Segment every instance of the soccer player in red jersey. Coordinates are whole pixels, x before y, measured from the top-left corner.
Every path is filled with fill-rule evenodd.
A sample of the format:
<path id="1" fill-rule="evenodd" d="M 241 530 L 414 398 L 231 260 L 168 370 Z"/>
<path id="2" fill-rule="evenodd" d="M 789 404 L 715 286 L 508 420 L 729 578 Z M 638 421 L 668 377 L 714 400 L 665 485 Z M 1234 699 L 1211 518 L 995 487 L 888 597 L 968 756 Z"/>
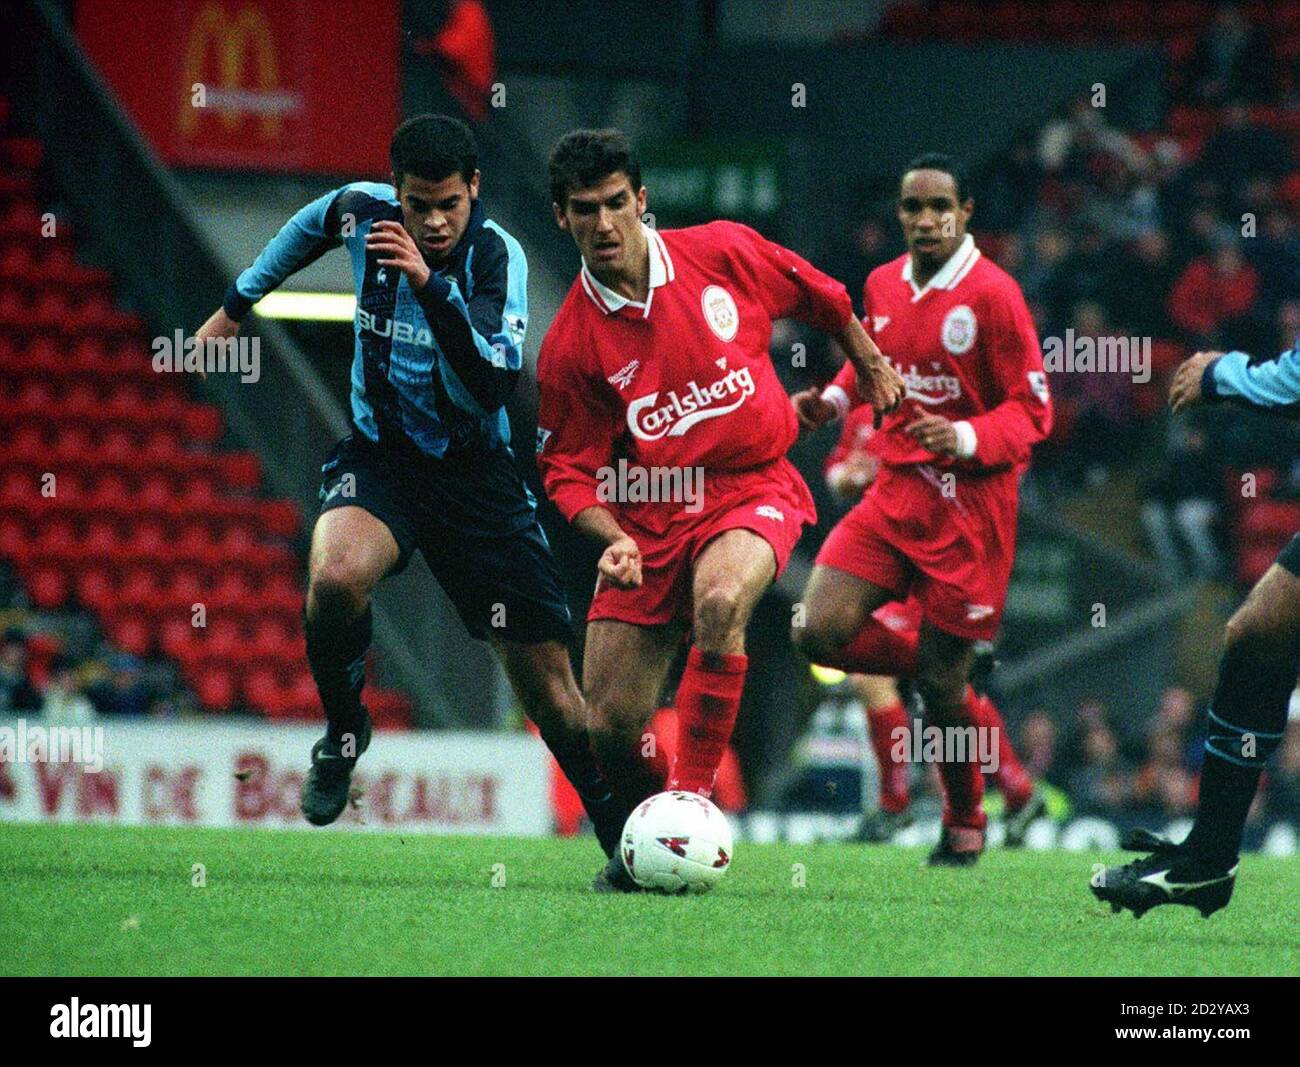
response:
<path id="1" fill-rule="evenodd" d="M 647 200 L 635 154 L 621 132 L 579 130 L 562 137 L 550 156 L 554 216 L 582 254 L 582 268 L 541 345 L 538 461 L 547 493 L 567 520 L 605 545 L 588 619 L 582 681 L 589 701 L 593 745 L 611 782 L 620 785 L 630 806 L 668 785 L 708 796 L 738 710 L 746 672 L 745 629 L 754 605 L 785 565 L 804 525 L 816 521 L 812 494 L 784 454 L 798 435 L 797 418 L 768 356 L 772 320 L 790 316 L 825 331 L 841 343 L 861 377 L 849 386 L 882 413 L 902 399 L 902 381 L 861 328 L 843 286 L 750 228 L 727 221 L 659 233 L 643 223 Z M 680 726 L 673 768 L 642 737 L 685 631 L 692 642 L 675 701 Z M 598 889 L 635 889 L 617 854 L 593 885 Z M 636 479 L 669 492 L 630 492 Z"/>
<path id="2" fill-rule="evenodd" d="M 872 272 L 864 288 L 865 323 L 907 382 L 907 399 L 884 423 L 874 444 L 882 469 L 862 501 L 837 525 L 823 547 L 805 593 L 806 623 L 791 630 L 796 643 L 812 660 L 853 672 L 882 673 L 882 653 L 896 642 L 871 615 L 889 601 L 917 597 L 924 613 L 915 655 L 915 681 L 932 725 L 945 728 L 979 725 L 977 699 L 967 684 L 977 641 L 993 639 L 999 624 L 1014 558 L 1019 478 L 1034 445 L 1051 430 L 1051 406 L 1036 329 L 1019 287 L 1010 276 L 982 256 L 965 228 L 975 205 L 965 192 L 959 166 L 947 156 L 933 152 L 915 159 L 902 176 L 897 212 L 909 251 Z M 946 795 L 941 842 L 929 858 L 932 864 L 970 866 L 984 848 L 983 782 L 977 762 L 948 760 L 939 765 Z M 855 402 L 852 378 L 842 372 L 825 391 L 808 390 L 794 399 L 802 424 L 813 427 L 845 414 Z"/>
<path id="3" fill-rule="evenodd" d="M 910 764 L 897 756 L 900 730 L 905 737 L 914 727 L 897 679 L 909 679 L 914 672 L 923 610 L 918 599 L 911 597 L 905 602 L 893 601 L 876 610 L 868 626 L 883 626 L 877 637 L 880 648 L 880 667 L 891 674 L 849 674 L 849 681 L 863 706 L 870 744 L 879 770 L 880 783 L 876 809 L 866 814 L 852 838 L 864 842 L 887 842 L 895 832 L 911 824 Z M 1030 823 L 1046 811 L 1046 802 L 1018 758 L 997 706 L 986 692 L 977 693 L 978 725 L 997 739 L 997 766 L 989 773 L 1006 803 L 1004 842 L 1009 847 L 1021 847 Z M 823 467 L 828 487 L 843 500 L 856 503 L 878 474 L 880 462 L 870 445 L 876 434 L 873 409 L 864 406 L 852 409 L 843 421 L 840 437 Z M 981 643 L 986 663 L 991 665 L 992 643 Z"/>

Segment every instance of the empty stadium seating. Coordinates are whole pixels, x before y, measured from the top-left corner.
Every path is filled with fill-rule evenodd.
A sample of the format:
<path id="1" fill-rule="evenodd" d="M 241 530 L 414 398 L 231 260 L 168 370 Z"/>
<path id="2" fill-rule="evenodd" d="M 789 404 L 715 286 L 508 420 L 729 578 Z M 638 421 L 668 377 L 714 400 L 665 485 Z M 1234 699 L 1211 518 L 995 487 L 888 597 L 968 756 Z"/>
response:
<path id="1" fill-rule="evenodd" d="M 302 593 L 297 542 L 303 519 L 293 503 L 261 496 L 262 467 L 256 455 L 224 447 L 225 426 L 218 408 L 192 400 L 185 375 L 155 373 L 143 322 L 114 305 L 111 274 L 76 262 L 71 224 L 45 217 L 39 204 L 41 145 L 31 138 L 0 135 L 0 327 L 0 556 L 12 562 L 34 606 L 42 610 L 81 609 L 94 616 L 113 645 L 134 655 L 170 657 L 203 708 L 217 714 L 240 710 L 283 719 L 319 720 L 323 715 L 305 660 L 301 623 Z M 366 698 L 378 725 L 393 728 L 409 726 L 411 703 L 403 694 L 371 688 Z M 0 99 L 0 131 L 6 131 L 9 107 Z"/>

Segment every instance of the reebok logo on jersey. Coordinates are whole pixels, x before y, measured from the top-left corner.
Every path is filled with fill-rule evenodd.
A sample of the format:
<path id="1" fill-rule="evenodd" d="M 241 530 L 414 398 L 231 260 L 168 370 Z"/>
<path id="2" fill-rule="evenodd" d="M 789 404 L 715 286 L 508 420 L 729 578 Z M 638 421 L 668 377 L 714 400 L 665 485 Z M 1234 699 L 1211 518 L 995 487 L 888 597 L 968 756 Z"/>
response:
<path id="1" fill-rule="evenodd" d="M 979 621 L 993 615 L 994 609 L 991 605 L 975 604 L 969 603 L 965 606 L 967 621 Z"/>
<path id="2" fill-rule="evenodd" d="M 784 514 L 779 509 L 772 505 L 761 505 L 755 508 L 756 516 L 767 518 L 779 522 L 784 522 Z"/>
<path id="3" fill-rule="evenodd" d="M 612 375 L 607 378 L 609 382 L 621 391 L 631 383 L 640 365 L 640 359 L 634 359 Z"/>
<path id="4" fill-rule="evenodd" d="M 702 387 L 694 380 L 690 381 L 680 395 L 676 390 L 668 392 L 665 404 L 657 406 L 660 396 L 658 391 L 631 401 L 627 408 L 627 424 L 634 436 L 645 441 L 655 441 L 667 436 L 681 436 L 700 421 L 725 415 L 737 409 L 757 391 L 749 368 L 737 368 L 710 385 Z"/>

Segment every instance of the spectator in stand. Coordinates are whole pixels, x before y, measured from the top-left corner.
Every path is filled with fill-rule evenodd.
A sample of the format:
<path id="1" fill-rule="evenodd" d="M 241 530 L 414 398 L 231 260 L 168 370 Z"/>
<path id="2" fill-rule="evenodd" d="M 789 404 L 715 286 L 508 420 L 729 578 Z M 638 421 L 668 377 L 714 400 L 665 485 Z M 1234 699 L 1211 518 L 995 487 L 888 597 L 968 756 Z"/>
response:
<path id="1" fill-rule="evenodd" d="M 1083 213 L 1089 224 L 1094 227 L 1110 242 L 1134 240 L 1146 233 L 1156 230 L 1161 224 L 1161 203 L 1155 186 L 1114 160 L 1108 160 L 1102 168 L 1102 175 L 1095 193 Z"/>
<path id="2" fill-rule="evenodd" d="M 1081 223 L 1081 228 L 1076 241 L 1054 274 L 1044 294 L 1053 320 L 1062 321 L 1077 313 L 1077 306 L 1082 302 L 1093 302 L 1103 299 L 1110 268 L 1112 251 L 1100 230 L 1090 223 Z"/>
<path id="3" fill-rule="evenodd" d="M 1082 747 L 1082 766 L 1067 779 L 1067 790 L 1081 813 L 1113 818 L 1129 803 L 1133 794 L 1133 775 L 1120 757 L 1118 740 L 1107 725 L 1095 723 L 1085 729 Z"/>
<path id="4" fill-rule="evenodd" d="M 115 717 L 133 717 L 147 715 L 152 701 L 152 694 L 141 676 L 140 665 L 134 657 L 124 653 L 116 653 L 108 661 L 109 676 L 92 687 L 88 694 L 97 712 L 101 715 Z"/>
<path id="5" fill-rule="evenodd" d="M 1122 465 L 1133 457 L 1139 425 L 1131 400 L 1130 376 L 1118 371 L 1070 371 L 1068 366 L 1060 367 L 1049 357 L 1047 366 L 1053 393 L 1071 408 L 1074 418 L 1070 449 L 1062 459 L 1067 475 L 1083 475 L 1094 488 L 1105 482 L 1109 469 Z M 1094 341 L 1114 335 L 1104 307 L 1096 301 L 1081 301 L 1075 307 L 1070 326 L 1076 351 L 1089 337 Z M 1061 342 L 1064 351 L 1070 338 L 1068 331 Z"/>
<path id="6" fill-rule="evenodd" d="M 28 670 L 29 653 L 25 634 L 20 630 L 12 627 L 5 630 L 0 646 L 0 714 L 19 714 L 38 711 L 42 703 L 40 694 L 31 681 Z"/>
<path id="7" fill-rule="evenodd" d="M 1274 69 L 1274 59 L 1271 41 L 1265 31 L 1251 23 L 1235 2 L 1220 5 L 1199 39 L 1188 64 L 1191 74 L 1186 87 L 1190 99 L 1201 104 L 1219 105 L 1232 98 L 1244 98 L 1254 102 L 1265 102 L 1273 96 L 1274 88 L 1271 80 Z"/>
<path id="8" fill-rule="evenodd" d="M 76 670 L 76 664 L 70 657 L 60 654 L 55 657 L 51 664 L 50 678 L 43 697 L 42 714 L 51 725 L 74 726 L 91 725 L 97 717 L 94 706 L 84 693 Z"/>
<path id="9" fill-rule="evenodd" d="M 1201 349 L 1222 347 L 1226 327 L 1247 316 L 1254 305 L 1259 289 L 1258 275 L 1246 261 L 1234 243 L 1222 242 L 1211 254 L 1193 260 L 1178 279 L 1169 297 L 1167 307 L 1171 320 L 1184 333 L 1189 344 Z"/>
<path id="10" fill-rule="evenodd" d="M 1132 802 L 1137 806 L 1150 809 L 1148 817 L 1169 819 L 1188 815 L 1194 810 L 1196 799 L 1196 779 L 1184 762 L 1184 740 L 1174 729 L 1154 729 L 1150 736 L 1147 762 L 1136 775 L 1133 784 Z"/>
<path id="11" fill-rule="evenodd" d="M 1050 715 L 1043 711 L 1035 711 L 1025 718 L 1021 731 L 1018 749 L 1022 763 L 1030 777 L 1035 780 L 1046 780 L 1059 785 L 1056 775 L 1060 772 L 1055 765 L 1056 751 L 1056 726 Z"/>
<path id="12" fill-rule="evenodd" d="M 1222 470 L 1210 437 L 1196 412 L 1172 418 L 1163 461 L 1148 486 L 1141 514 L 1142 523 L 1166 581 L 1174 582 L 1188 576 L 1203 579 L 1220 579 L 1226 574 L 1226 563 L 1216 541 L 1215 526 L 1221 516 Z"/>
<path id="13" fill-rule="evenodd" d="M 1276 181 L 1286 175 L 1292 168 L 1290 151 L 1286 141 L 1274 131 L 1253 121 L 1248 107 L 1240 101 L 1235 101 L 1223 111 L 1222 124 L 1205 145 L 1197 165 L 1198 172 L 1215 180 L 1220 189 L 1229 189 L 1247 179 L 1261 177 Z"/>
<path id="14" fill-rule="evenodd" d="M 1257 219 L 1258 229 L 1256 237 L 1245 241 L 1245 256 L 1259 276 L 1261 301 L 1268 307 L 1275 307 L 1287 299 L 1294 300 L 1300 293 L 1300 230 L 1288 212 L 1274 206 Z M 1283 351 L 1288 345 L 1280 347 L 1262 346 L 1266 351 Z"/>
<path id="15" fill-rule="evenodd" d="M 1162 695 L 1160 704 L 1157 710 L 1153 729 L 1166 731 L 1178 737 L 1182 748 L 1182 763 L 1193 770 L 1198 769 L 1203 755 L 1203 745 L 1195 730 L 1197 711 L 1195 699 L 1189 690 L 1180 686 L 1170 686 Z"/>
<path id="16" fill-rule="evenodd" d="M 1101 292 L 1101 300 L 1123 333 L 1153 339 L 1170 337 L 1174 332 L 1165 307 L 1166 300 L 1177 275 L 1167 235 L 1160 229 L 1149 229 L 1129 245 L 1116 250 L 1111 258 Z"/>
<path id="17" fill-rule="evenodd" d="M 999 160 L 983 188 L 979 203 L 979 226 L 996 231 L 1013 230 L 1023 225 L 1036 202 L 1043 177 L 1043 172 L 1035 152 L 1033 136 L 1019 136 L 1012 144 L 1007 154 Z"/>
<path id="18" fill-rule="evenodd" d="M 1039 161 L 1047 174 L 1088 183 L 1093 179 L 1097 156 L 1110 155 L 1132 173 L 1145 173 L 1150 165 L 1146 154 L 1129 135 L 1109 125 L 1102 108 L 1093 105 L 1091 96 L 1085 93 L 1073 102 L 1066 117 L 1047 123 L 1039 139 Z"/>
<path id="19" fill-rule="evenodd" d="M 1039 323 L 1041 332 L 1056 333 L 1055 325 L 1060 321 L 1054 302 L 1055 294 L 1061 286 L 1058 280 L 1070 250 L 1069 240 L 1064 230 L 1055 226 L 1045 226 L 1036 230 L 1024 251 L 1022 268 L 1017 276 L 1028 303 L 1043 306 L 1047 321 Z"/>

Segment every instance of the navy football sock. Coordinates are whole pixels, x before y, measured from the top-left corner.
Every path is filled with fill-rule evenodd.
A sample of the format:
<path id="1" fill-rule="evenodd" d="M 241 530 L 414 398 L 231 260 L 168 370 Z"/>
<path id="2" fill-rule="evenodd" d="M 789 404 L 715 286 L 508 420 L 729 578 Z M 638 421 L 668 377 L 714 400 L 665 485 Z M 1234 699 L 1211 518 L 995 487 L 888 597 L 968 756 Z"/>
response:
<path id="1" fill-rule="evenodd" d="M 341 744 L 345 734 L 356 733 L 362 721 L 360 696 L 364 683 L 365 660 L 372 638 L 372 613 L 368 606 L 366 611 L 352 622 L 339 626 L 305 619 L 305 630 L 308 660 L 327 718 L 327 737 Z"/>
<path id="2" fill-rule="evenodd" d="M 1297 666 L 1294 658 L 1248 650 L 1244 643 L 1230 646 L 1221 661 L 1218 682 L 1209 714 L 1196 820 L 1184 846 L 1194 857 L 1213 864 L 1231 865 L 1236 862 L 1243 830 L 1266 761 L 1279 744 L 1285 725 L 1289 699 L 1296 682 Z"/>
<path id="3" fill-rule="evenodd" d="M 598 765 L 591 749 L 589 735 L 585 730 L 574 729 L 563 723 L 545 722 L 534 719 L 540 735 L 585 806 L 603 803 L 610 798 L 611 790 Z"/>

